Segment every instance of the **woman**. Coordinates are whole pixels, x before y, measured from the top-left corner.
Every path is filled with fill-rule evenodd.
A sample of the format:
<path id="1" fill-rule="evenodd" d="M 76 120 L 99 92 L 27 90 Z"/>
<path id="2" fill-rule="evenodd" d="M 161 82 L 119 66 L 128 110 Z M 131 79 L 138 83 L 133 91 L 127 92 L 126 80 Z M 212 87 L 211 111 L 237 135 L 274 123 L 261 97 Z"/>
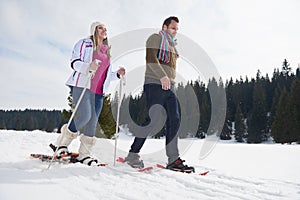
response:
<path id="1" fill-rule="evenodd" d="M 66 84 L 70 86 L 74 104 L 76 105 L 80 96 L 86 85 L 88 83 L 87 89 L 79 105 L 74 118 L 71 122 L 68 128 L 66 123 L 61 129 L 61 133 L 56 142 L 56 146 L 58 146 L 57 155 L 68 151 L 67 147 L 79 134 L 79 130 L 85 127 L 84 132 L 80 139 L 80 146 L 78 151 L 79 155 L 78 160 L 82 163 L 89 165 L 97 164 L 98 161 L 91 156 L 91 151 L 96 141 L 95 135 L 96 127 L 103 103 L 103 96 L 107 91 L 110 81 L 117 79 L 125 74 L 125 70 L 122 66 L 117 72 L 112 72 L 112 67 L 110 64 L 110 49 L 107 38 L 107 30 L 104 24 L 95 21 L 91 26 L 90 33 L 91 33 L 89 38 L 82 39 L 78 42 L 76 44 L 73 50 L 71 61 L 71 66 L 74 71 L 71 75 Z M 90 72 L 94 72 L 92 79 L 88 82 L 88 77 Z"/>

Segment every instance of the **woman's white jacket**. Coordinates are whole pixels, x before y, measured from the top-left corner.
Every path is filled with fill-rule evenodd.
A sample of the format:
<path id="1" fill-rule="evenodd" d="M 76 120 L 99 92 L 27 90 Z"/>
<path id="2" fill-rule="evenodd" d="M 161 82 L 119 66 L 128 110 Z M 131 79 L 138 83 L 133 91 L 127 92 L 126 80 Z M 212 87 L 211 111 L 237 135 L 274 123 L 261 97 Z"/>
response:
<path id="1" fill-rule="evenodd" d="M 93 51 L 93 43 L 91 39 L 87 38 L 78 41 L 75 45 L 72 53 L 71 62 L 71 66 L 74 71 L 73 72 L 68 79 L 66 83 L 66 85 L 84 88 L 87 84 L 87 88 L 90 89 L 90 80 L 89 82 L 88 79 L 89 71 L 89 67 L 92 61 Z M 104 95 L 108 90 L 108 86 L 109 88 L 110 81 L 115 80 L 119 78 L 117 72 L 112 72 L 112 66 L 110 65 L 107 72 L 103 87 L 103 91 Z"/>

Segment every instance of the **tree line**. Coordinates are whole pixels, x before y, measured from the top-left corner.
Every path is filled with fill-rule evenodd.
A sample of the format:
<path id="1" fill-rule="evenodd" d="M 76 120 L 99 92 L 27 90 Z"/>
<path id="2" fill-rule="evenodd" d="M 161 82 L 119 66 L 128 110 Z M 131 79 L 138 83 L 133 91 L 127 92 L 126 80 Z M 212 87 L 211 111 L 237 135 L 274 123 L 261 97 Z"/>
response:
<path id="1" fill-rule="evenodd" d="M 70 109 L 68 110 L 52 110 L 52 111 L 44 109 L 42 110 L 37 109 L 13 110 L 0 110 L 0 129 L 13 130 L 26 130 L 31 131 L 36 130 L 40 130 L 48 132 L 56 132 L 60 133 L 60 130 L 63 124 L 67 123 L 71 115 L 74 108 L 72 104 L 72 99 L 70 95 L 68 98 Z M 111 138 L 114 134 L 116 125 L 112 113 L 111 108 L 111 104 L 110 95 L 104 96 L 104 103 L 103 108 L 101 114 L 99 118 L 99 124 L 96 131 L 96 137 L 102 137 Z M 84 132 L 84 128 L 79 131 Z"/>
<path id="2" fill-rule="evenodd" d="M 195 108 L 191 107 L 191 99 L 187 98 L 182 98 L 179 105 L 180 109 L 181 119 L 189 119 L 181 127 L 178 135 L 182 138 L 191 137 L 204 138 L 206 135 L 215 134 L 219 129 L 210 124 L 213 121 L 218 121 L 219 114 L 212 115 L 212 99 L 218 99 L 218 91 L 225 91 L 226 97 L 226 104 L 224 110 L 218 109 L 219 113 L 225 112 L 225 123 L 218 134 L 222 140 L 234 139 L 238 142 L 259 143 L 273 139 L 276 143 L 289 143 L 296 142 L 300 143 L 300 67 L 293 72 L 286 58 L 282 64 L 281 68 L 275 68 L 271 78 L 267 73 L 264 77 L 258 69 L 255 79 L 241 78 L 234 81 L 232 78 L 224 83 L 222 79 L 217 80 L 213 78 L 208 81 L 207 86 L 202 80 L 191 81 L 186 84 L 180 83 L 176 86 L 176 92 L 180 97 L 190 93 L 191 88 L 194 92 L 200 113 L 198 125 L 195 130 L 191 130 L 192 125 L 188 123 L 195 112 Z M 61 126 L 66 123 L 71 115 L 73 106 L 71 95 L 68 98 L 70 109 L 61 111 L 57 110 L 50 111 L 44 110 L 16 110 L 8 111 L 0 110 L 0 129 L 29 130 L 33 130 L 38 129 L 50 132 L 59 131 Z M 147 115 L 145 94 L 143 92 L 139 95 L 133 96 L 132 95 L 124 96 L 121 106 L 120 124 L 128 124 L 129 130 L 134 126 L 129 121 L 129 116 L 125 115 L 129 112 L 130 118 L 137 125 L 141 126 L 144 120 Z M 103 109 L 99 118 L 96 136 L 101 137 L 111 138 L 115 132 L 116 124 L 113 116 L 116 116 L 118 98 L 116 93 L 113 100 L 110 95 L 105 96 L 104 101 Z M 153 137 L 159 138 L 165 134 L 164 126 L 159 133 Z"/>
<path id="3" fill-rule="evenodd" d="M 53 111 L 45 110 L 37 110 L 27 109 L 25 110 L 9 110 L 11 111 L 0 110 L 0 129 L 26 130 L 32 131 L 33 130 L 41 130 L 49 132 L 56 132 L 63 122 L 62 115 L 61 111 L 57 110 L 51 110 Z"/>
<path id="4" fill-rule="evenodd" d="M 265 142 L 272 139 L 278 143 L 289 143 L 296 142 L 300 143 L 300 67 L 293 72 L 286 58 L 282 64 L 281 69 L 275 68 L 271 78 L 267 73 L 264 77 L 258 69 L 258 71 L 255 78 L 248 79 L 248 77 L 239 79 L 234 81 L 232 78 L 224 83 L 222 79 L 218 80 L 213 78 L 208 81 L 207 86 L 202 80 L 191 81 L 185 85 L 179 83 L 176 88 L 176 94 L 187 94 L 189 89 L 193 87 L 198 102 L 200 114 L 198 129 L 194 132 L 190 132 L 187 122 L 179 131 L 179 138 L 193 137 L 204 138 L 206 135 L 215 134 L 214 128 L 210 128 L 212 122 L 218 120 L 218 112 L 212 116 L 212 95 L 219 96 L 210 92 L 218 93 L 218 91 L 225 90 L 226 96 L 226 111 L 225 122 L 221 132 L 216 134 L 222 139 L 227 140 L 233 139 L 238 142 L 257 143 Z M 129 123 L 128 116 L 122 116 L 122 113 L 126 113 L 126 105 L 129 105 L 129 110 L 130 116 L 135 124 L 142 125 L 145 117 L 147 116 L 145 95 L 142 91 L 141 95 L 135 96 L 130 95 L 123 99 L 121 110 L 121 123 L 128 124 L 129 128 L 134 125 Z M 181 112 L 181 118 L 189 119 L 192 113 L 195 109 L 190 107 L 189 99 L 180 102 Z M 164 136 L 165 129 L 164 126 L 155 137 L 159 137 Z M 207 88 L 218 88 L 213 90 Z"/>

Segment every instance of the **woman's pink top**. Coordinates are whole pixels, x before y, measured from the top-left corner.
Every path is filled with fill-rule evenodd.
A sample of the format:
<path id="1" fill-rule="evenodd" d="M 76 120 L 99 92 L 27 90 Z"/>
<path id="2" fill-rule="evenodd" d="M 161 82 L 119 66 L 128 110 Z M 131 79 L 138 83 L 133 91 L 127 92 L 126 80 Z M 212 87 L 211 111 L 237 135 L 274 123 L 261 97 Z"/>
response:
<path id="1" fill-rule="evenodd" d="M 91 81 L 91 85 L 90 90 L 95 93 L 98 94 L 103 94 L 103 85 L 106 78 L 108 68 L 110 64 L 110 59 L 106 53 L 108 48 L 108 46 L 102 44 L 97 52 L 94 52 L 92 60 L 95 61 L 93 60 L 97 59 L 101 61 L 100 65 Z"/>

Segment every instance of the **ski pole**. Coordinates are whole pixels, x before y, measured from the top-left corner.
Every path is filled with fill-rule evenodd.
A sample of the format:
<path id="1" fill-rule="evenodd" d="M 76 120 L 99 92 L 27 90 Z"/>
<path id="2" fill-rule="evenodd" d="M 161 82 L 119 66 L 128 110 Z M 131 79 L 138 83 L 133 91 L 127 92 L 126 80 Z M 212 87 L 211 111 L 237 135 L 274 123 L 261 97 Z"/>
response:
<path id="1" fill-rule="evenodd" d="M 74 117 L 76 112 L 83 97 L 89 84 L 89 83 L 95 72 L 94 71 L 90 71 L 88 75 L 88 77 L 84 88 L 77 103 L 73 112 L 68 122 L 67 126 L 68 128 L 70 124 Z M 58 147 L 59 147 L 64 136 L 65 135 L 62 135 L 57 143 L 57 147 L 55 151 L 54 152 L 51 160 L 47 168 L 47 169 L 51 169 L 50 168 L 53 162 L 55 156 L 59 148 Z M 65 133 L 60 133 L 63 134 L 64 134 Z"/>
<path id="2" fill-rule="evenodd" d="M 117 113 L 116 128 L 115 136 L 113 137 L 115 137 L 115 141 L 114 156 L 114 167 L 116 164 L 116 158 L 117 146 L 117 142 L 119 135 L 119 121 L 120 109 L 122 101 L 122 86 L 125 85 L 125 79 L 124 81 L 125 77 L 123 76 L 121 76 L 119 88 L 119 94 L 117 103 L 118 103 L 117 109 Z"/>

